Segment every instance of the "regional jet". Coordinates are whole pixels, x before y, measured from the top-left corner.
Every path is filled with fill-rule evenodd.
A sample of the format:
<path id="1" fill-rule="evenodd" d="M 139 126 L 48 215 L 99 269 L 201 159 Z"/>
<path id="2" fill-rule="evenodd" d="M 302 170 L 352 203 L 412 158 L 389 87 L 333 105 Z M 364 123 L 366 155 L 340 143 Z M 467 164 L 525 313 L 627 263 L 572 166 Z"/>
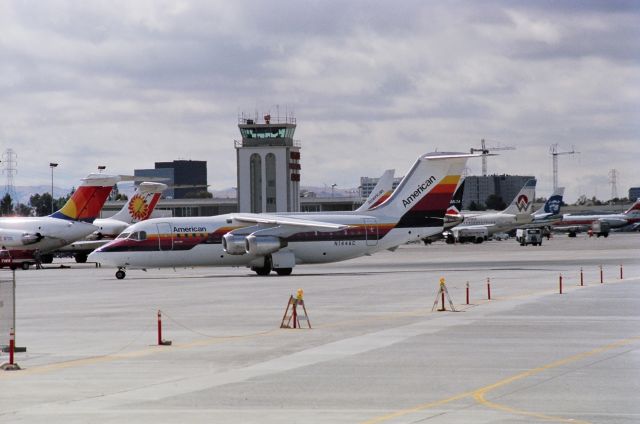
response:
<path id="1" fill-rule="evenodd" d="M 640 222 L 640 199 L 638 199 L 629 209 L 622 213 L 614 214 L 592 214 L 588 215 L 568 214 L 564 214 L 561 221 L 554 226 L 554 230 L 559 231 L 567 231 L 571 237 L 575 237 L 577 232 L 588 230 L 596 225 L 605 225 L 610 228 L 618 228 L 633 224 Z M 605 235 L 609 233 L 607 231 Z"/>
<path id="2" fill-rule="evenodd" d="M 127 268 L 143 268 L 210 266 L 247 266 L 259 275 L 267 275 L 273 271 L 280 275 L 290 275 L 295 265 L 343 261 L 395 247 L 442 231 L 444 216 L 468 158 L 480 156 L 472 154 L 435 152 L 420 156 L 390 198 L 378 207 L 365 212 L 264 214 L 235 213 L 210 217 L 164 218 L 151 219 L 130 226 L 116 239 L 97 249 L 89 255 L 89 260 L 117 267 L 116 278 L 123 279 Z"/>

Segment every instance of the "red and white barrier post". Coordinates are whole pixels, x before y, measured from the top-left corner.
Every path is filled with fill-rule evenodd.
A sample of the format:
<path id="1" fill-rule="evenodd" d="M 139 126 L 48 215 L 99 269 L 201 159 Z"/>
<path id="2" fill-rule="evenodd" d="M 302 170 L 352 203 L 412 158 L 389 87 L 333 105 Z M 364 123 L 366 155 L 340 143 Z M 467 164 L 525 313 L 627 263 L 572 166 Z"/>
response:
<path id="1" fill-rule="evenodd" d="M 12 328 L 10 332 L 9 351 L 9 363 L 10 365 L 14 365 L 15 342 L 15 332 L 13 328 Z"/>
<path id="2" fill-rule="evenodd" d="M 162 345 L 162 319 L 161 310 L 157 310 L 157 343 L 158 345 Z"/>
<path id="3" fill-rule="evenodd" d="M 490 279 L 488 276 L 487 281 L 487 294 L 488 300 L 491 300 L 491 294 L 490 283 Z"/>
<path id="4" fill-rule="evenodd" d="M 469 305 L 470 303 L 470 290 L 469 283 L 467 280 L 466 287 L 466 304 Z"/>

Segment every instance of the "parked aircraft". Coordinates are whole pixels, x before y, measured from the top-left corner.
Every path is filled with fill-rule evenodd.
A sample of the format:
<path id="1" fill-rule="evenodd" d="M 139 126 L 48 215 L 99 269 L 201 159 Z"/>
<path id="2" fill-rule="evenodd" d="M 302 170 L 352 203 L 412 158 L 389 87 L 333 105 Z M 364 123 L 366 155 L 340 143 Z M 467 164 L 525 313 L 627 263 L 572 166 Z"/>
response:
<path id="1" fill-rule="evenodd" d="M 365 201 L 355 212 L 362 212 L 376 208 L 389 198 L 393 191 L 393 182 L 395 170 L 393 168 L 385 171 L 368 197 Z"/>
<path id="2" fill-rule="evenodd" d="M 605 226 L 608 228 L 617 228 L 640 222 L 640 199 L 638 199 L 629 209 L 622 213 L 614 214 L 592 214 L 588 215 L 564 214 L 561 221 L 554 226 L 554 230 L 568 232 L 570 236 L 575 237 L 576 233 L 582 231 L 586 231 L 596 226 Z M 607 236 L 608 231 L 603 235 Z"/>
<path id="3" fill-rule="evenodd" d="M 125 278 L 125 268 L 213 266 L 248 266 L 259 275 L 268 275 L 273 269 L 280 275 L 290 275 L 294 266 L 302 264 L 336 262 L 371 254 L 381 250 L 391 249 L 413 240 L 417 240 L 442 231 L 444 215 L 468 158 L 479 155 L 437 152 L 420 156 L 391 197 L 380 206 L 368 212 L 263 214 L 231 214 L 207 217 L 152 219 L 129 226 L 118 238 L 91 253 L 89 260 L 118 267 L 117 279 Z"/>
<path id="4" fill-rule="evenodd" d="M 85 237 L 95 231 L 96 227 L 92 223 L 98 215 L 114 184 L 118 181 L 120 177 L 101 174 L 89 174 L 61 209 L 46 217 L 10 217 L 0 218 L 0 242 L 4 250 L 9 250 L 15 264 L 21 264 L 24 269 L 28 268 L 30 263 L 34 262 L 34 253 L 37 249 L 43 255 L 70 243 Z"/>
<path id="5" fill-rule="evenodd" d="M 531 223 L 533 219 L 531 214 L 535 192 L 536 180 L 532 179 L 527 181 L 523 187 L 510 204 L 505 210 L 498 212 L 493 212 L 474 214 L 464 213 L 464 222 L 453 229 L 457 232 L 468 230 L 476 230 L 480 228 L 486 228 L 489 236 L 495 233 L 509 231 L 519 226 Z"/>
<path id="6" fill-rule="evenodd" d="M 148 219 L 151 215 L 163 191 L 167 188 L 166 184 L 151 182 L 142 182 L 136 189 L 135 193 L 128 200 L 120 211 L 109 218 L 97 219 L 92 224 L 98 228 L 83 240 L 77 241 L 61 248 L 56 252 L 64 252 L 73 254 L 77 263 L 82 263 L 86 262 L 88 254 L 95 249 L 105 244 L 110 240 L 114 239 L 131 224 Z"/>

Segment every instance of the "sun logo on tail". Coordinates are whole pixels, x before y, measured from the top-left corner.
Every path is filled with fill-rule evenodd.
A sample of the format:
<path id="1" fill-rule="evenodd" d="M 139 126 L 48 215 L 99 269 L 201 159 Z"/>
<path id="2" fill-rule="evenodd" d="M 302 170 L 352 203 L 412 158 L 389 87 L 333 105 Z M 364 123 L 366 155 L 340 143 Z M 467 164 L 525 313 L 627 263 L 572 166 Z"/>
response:
<path id="1" fill-rule="evenodd" d="M 516 201 L 516 205 L 519 211 L 521 212 L 527 209 L 529 203 L 528 198 L 526 195 L 520 195 Z"/>
<path id="2" fill-rule="evenodd" d="M 132 198 L 129 204 L 128 209 L 131 217 L 135 219 L 140 221 L 146 219 L 148 216 L 149 210 L 149 206 L 146 201 L 142 196 L 136 194 Z"/>

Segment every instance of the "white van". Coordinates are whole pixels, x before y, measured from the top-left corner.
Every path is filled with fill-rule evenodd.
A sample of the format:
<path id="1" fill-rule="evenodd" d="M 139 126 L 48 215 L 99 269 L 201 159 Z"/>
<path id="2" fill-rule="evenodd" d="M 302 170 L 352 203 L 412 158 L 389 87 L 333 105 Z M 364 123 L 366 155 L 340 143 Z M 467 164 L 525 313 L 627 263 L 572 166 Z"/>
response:
<path id="1" fill-rule="evenodd" d="M 537 228 L 527 228 L 523 229 L 516 229 L 516 239 L 520 244 L 521 246 L 525 246 L 529 244 L 541 246 L 542 242 L 542 233 L 541 229 Z"/>

